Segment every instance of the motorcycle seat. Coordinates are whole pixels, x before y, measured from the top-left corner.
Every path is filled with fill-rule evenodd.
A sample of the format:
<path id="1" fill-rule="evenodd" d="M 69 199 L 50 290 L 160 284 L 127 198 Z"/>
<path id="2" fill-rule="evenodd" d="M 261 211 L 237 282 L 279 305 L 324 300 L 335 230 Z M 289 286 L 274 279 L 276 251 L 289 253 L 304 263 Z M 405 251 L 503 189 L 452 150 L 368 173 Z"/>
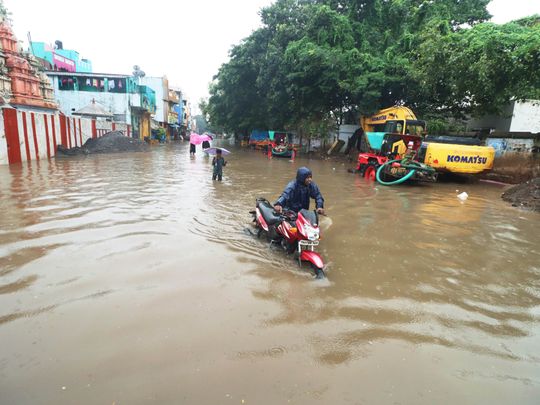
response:
<path id="1" fill-rule="evenodd" d="M 270 204 L 262 202 L 258 204 L 259 211 L 260 209 L 261 214 L 268 225 L 273 225 L 279 222 L 280 222 L 280 217 L 277 213 L 276 215 L 273 208 Z"/>

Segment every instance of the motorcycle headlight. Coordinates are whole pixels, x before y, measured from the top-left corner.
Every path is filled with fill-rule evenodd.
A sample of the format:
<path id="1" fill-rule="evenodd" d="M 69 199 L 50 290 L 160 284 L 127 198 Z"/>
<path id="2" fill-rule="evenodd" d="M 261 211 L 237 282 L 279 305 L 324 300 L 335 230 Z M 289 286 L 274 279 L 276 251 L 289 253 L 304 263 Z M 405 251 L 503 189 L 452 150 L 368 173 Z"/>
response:
<path id="1" fill-rule="evenodd" d="M 305 233 L 309 241 L 315 241 L 319 239 L 319 230 L 314 228 L 310 226 L 305 226 Z"/>

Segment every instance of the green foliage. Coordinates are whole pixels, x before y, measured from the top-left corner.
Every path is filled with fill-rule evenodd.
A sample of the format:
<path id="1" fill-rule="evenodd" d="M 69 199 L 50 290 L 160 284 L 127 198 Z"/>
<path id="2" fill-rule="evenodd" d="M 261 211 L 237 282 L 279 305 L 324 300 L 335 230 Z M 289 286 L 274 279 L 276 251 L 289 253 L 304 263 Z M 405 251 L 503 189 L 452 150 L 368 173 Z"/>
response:
<path id="1" fill-rule="evenodd" d="M 364 115 L 395 104 L 407 104 L 420 115 L 457 116 L 471 112 L 479 114 L 496 111 L 512 98 L 540 98 L 540 45 L 538 16 L 503 25 L 486 23 L 490 16 L 486 9 L 489 0 L 279 0 L 261 11 L 262 27 L 231 50 L 229 63 L 223 64 L 210 87 L 210 97 L 204 111 L 211 123 L 229 132 L 249 133 L 254 128 L 269 129 L 273 128 L 292 129 L 312 137 L 343 122 L 344 117 L 354 116 L 360 110 Z"/>
<path id="2" fill-rule="evenodd" d="M 336 126 L 334 122 L 331 117 L 322 117 L 318 119 L 318 120 L 312 117 L 310 117 L 298 121 L 296 127 L 298 134 L 304 138 L 311 139 L 316 139 L 327 140 L 330 132 L 336 130 Z"/>
<path id="3" fill-rule="evenodd" d="M 202 115 L 197 115 L 192 118 L 194 119 L 196 124 L 197 132 L 203 134 L 201 133 L 207 132 L 208 129 L 208 125 L 206 120 L 204 116 Z"/>
<path id="4" fill-rule="evenodd" d="M 420 56 L 414 63 L 419 79 L 423 85 L 426 99 L 431 100 L 432 106 L 448 110 L 456 116 L 465 113 L 479 115 L 490 113 L 499 113 L 511 99 L 540 99 L 540 24 L 529 25 L 514 22 L 502 25 L 487 23 L 477 25 L 469 29 L 462 29 L 448 35 L 427 37 L 419 48 Z"/>
<path id="5" fill-rule="evenodd" d="M 164 128 L 161 127 L 157 129 L 157 139 L 161 140 L 165 140 L 167 136 L 166 131 Z"/>
<path id="6" fill-rule="evenodd" d="M 427 116 L 428 126 L 427 130 L 428 134 L 433 135 L 442 135 L 452 133 L 462 133 L 465 131 L 466 127 L 465 123 L 455 120 L 450 117 L 431 116 Z"/>

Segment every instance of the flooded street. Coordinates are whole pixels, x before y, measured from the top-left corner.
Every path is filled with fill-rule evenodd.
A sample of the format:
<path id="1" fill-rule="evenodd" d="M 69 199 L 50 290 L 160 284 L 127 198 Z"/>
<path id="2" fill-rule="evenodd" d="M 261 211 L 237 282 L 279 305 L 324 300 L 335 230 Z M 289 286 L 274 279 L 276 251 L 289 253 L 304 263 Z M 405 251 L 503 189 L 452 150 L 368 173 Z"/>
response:
<path id="1" fill-rule="evenodd" d="M 341 163 L 313 160 L 267 160 L 258 152 L 235 149 L 224 169 L 224 182 L 212 182 L 210 161 L 199 152 L 190 160 L 187 143 L 156 147 L 149 153 L 107 155 L 34 162 L 30 165 L 0 166 L 0 404 L 6 404 L 418 404 L 537 404 L 540 393 L 540 214 L 517 210 L 500 200 L 501 188 L 492 184 L 440 184 L 383 188 L 349 173 Z M 328 280 L 317 282 L 289 256 L 246 233 L 256 196 L 275 200 L 299 166 L 309 165 L 323 194 L 328 217 L 321 219 L 322 238 L 319 250 L 328 264 Z M 468 192 L 469 199 L 461 203 L 455 190 Z"/>

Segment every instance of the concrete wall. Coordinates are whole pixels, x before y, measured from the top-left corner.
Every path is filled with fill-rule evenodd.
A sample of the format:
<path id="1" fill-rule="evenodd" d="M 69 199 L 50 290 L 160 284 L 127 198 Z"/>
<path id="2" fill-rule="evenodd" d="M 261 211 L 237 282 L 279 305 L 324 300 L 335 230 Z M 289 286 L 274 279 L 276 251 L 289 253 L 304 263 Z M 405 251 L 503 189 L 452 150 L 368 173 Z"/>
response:
<path id="1" fill-rule="evenodd" d="M 348 141 L 348 140 L 359 127 L 358 125 L 340 125 L 339 128 L 338 139 L 344 141 L 346 145 Z"/>
<path id="2" fill-rule="evenodd" d="M 540 133 L 540 100 L 535 101 L 514 102 L 513 116 L 510 128 L 510 131 L 515 132 L 523 132 Z"/>
<path id="3" fill-rule="evenodd" d="M 140 85 L 145 85 L 151 88 L 155 91 L 156 107 L 156 112 L 154 116 L 154 120 L 163 123 L 167 123 L 167 118 L 165 114 L 165 103 L 168 103 L 168 91 L 165 95 L 164 88 L 164 78 L 160 77 L 144 77 L 140 78 Z"/>
<path id="4" fill-rule="evenodd" d="M 348 142 L 349 139 L 360 126 L 358 125 L 341 125 L 339 128 L 338 138 L 339 140 L 343 140 L 345 142 L 340 151 L 344 151 L 346 149 Z"/>
<path id="5" fill-rule="evenodd" d="M 83 145 L 88 139 L 99 137 L 112 130 L 122 131 L 126 136 L 130 136 L 130 125 L 90 119 L 69 117 L 59 114 L 49 114 L 17 110 L 12 108 L 2 108 L 0 112 L 0 164 L 15 164 L 35 160 L 48 159 L 54 157 L 56 153 L 57 145 L 62 145 L 68 148 Z"/>
<path id="6" fill-rule="evenodd" d="M 486 145 L 495 148 L 496 157 L 500 157 L 508 153 L 530 154 L 537 150 L 540 146 L 540 142 L 537 141 L 533 138 L 492 138 L 490 137 L 486 139 Z"/>
<path id="7" fill-rule="evenodd" d="M 131 112 L 129 107 L 131 99 L 136 94 L 126 93 L 96 92 L 92 92 L 68 90 L 59 90 L 58 76 L 54 76 L 52 80 L 56 99 L 59 104 L 60 111 L 66 115 L 71 116 L 73 112 L 85 107 L 95 99 L 97 103 L 102 104 L 106 110 L 110 111 L 114 114 L 124 114 L 126 118 L 126 123 L 131 123 Z"/>
<path id="8" fill-rule="evenodd" d="M 506 132 L 510 131 L 511 124 L 512 120 L 513 108 L 513 103 L 507 106 L 506 106 L 502 114 L 498 116 L 492 115 L 481 117 L 476 118 L 472 118 L 467 124 L 467 131 L 474 131 L 480 129 L 491 129 L 495 131 Z M 429 127 L 429 121 L 428 124 Z"/>
<path id="9" fill-rule="evenodd" d="M 467 131 L 470 131 L 483 128 L 489 128 L 495 131 L 502 132 L 523 132 L 540 133 L 540 100 L 529 100 L 522 102 L 512 102 L 506 107 L 501 115 L 495 116 L 486 116 L 478 118 L 474 118 L 469 121 L 467 125 Z"/>

